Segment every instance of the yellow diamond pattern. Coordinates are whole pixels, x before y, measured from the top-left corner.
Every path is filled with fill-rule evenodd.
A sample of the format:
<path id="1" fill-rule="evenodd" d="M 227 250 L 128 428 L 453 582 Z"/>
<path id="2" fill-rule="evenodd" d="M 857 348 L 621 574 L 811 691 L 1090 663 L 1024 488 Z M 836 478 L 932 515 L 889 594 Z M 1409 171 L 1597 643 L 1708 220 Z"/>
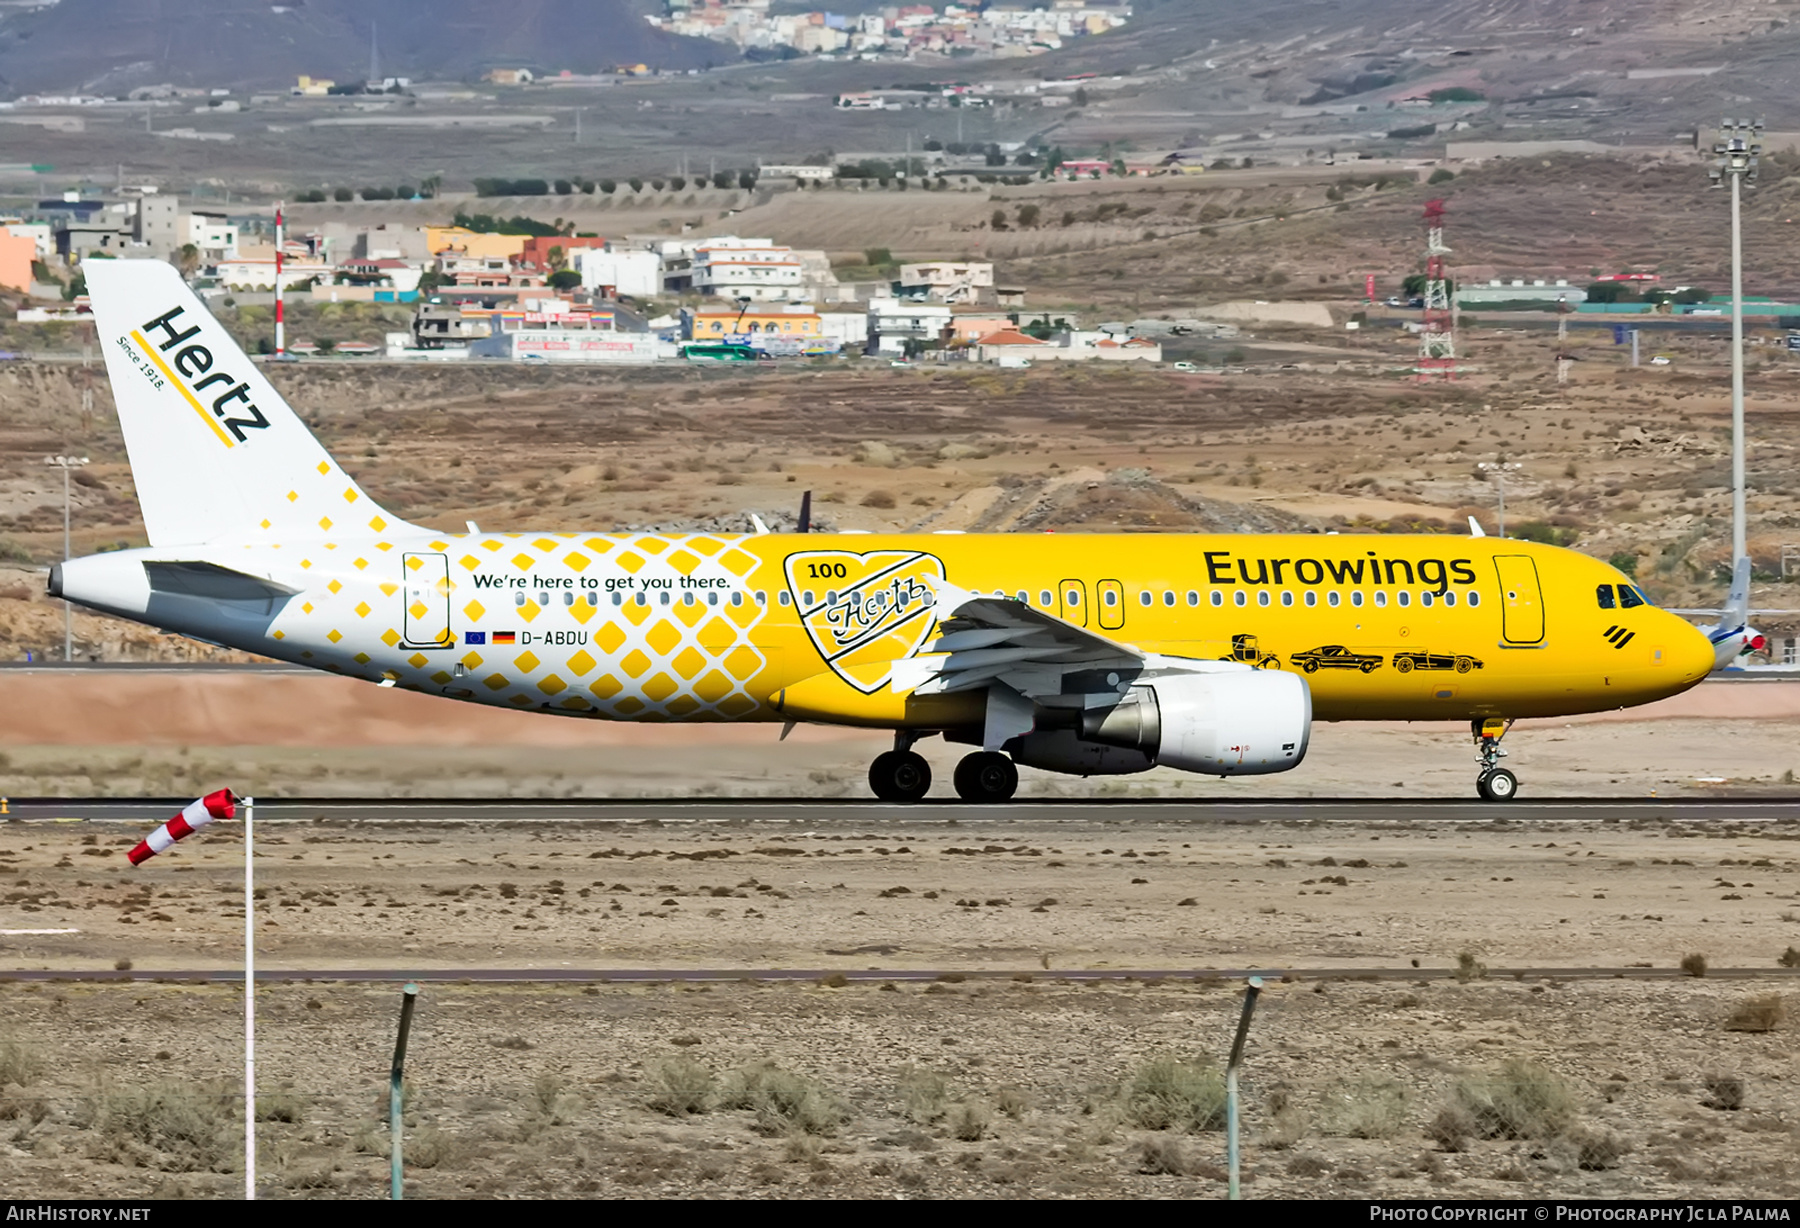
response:
<path id="1" fill-rule="evenodd" d="M 538 561 L 522 552 L 513 556 L 511 561 L 523 570 L 529 570 Z"/>
<path id="2" fill-rule="evenodd" d="M 343 638 L 341 633 L 334 628 L 327 633 L 326 638 L 334 644 L 338 642 Z"/>
<path id="3" fill-rule="evenodd" d="M 672 663 L 676 672 L 684 679 L 693 679 L 708 663 L 707 658 L 694 647 L 689 646 L 673 659 Z"/>
<path id="4" fill-rule="evenodd" d="M 467 570 L 474 571 L 480 566 L 480 560 L 474 556 L 466 554 L 459 562 Z"/>
<path id="5" fill-rule="evenodd" d="M 572 551 L 563 557 L 565 564 L 578 573 L 584 571 L 586 567 L 590 565 L 591 560 L 586 556 L 576 551 Z"/>
<path id="6" fill-rule="evenodd" d="M 596 632 L 594 639 L 596 644 L 605 654 L 612 655 L 628 639 L 625 632 L 617 623 L 609 623 Z"/>
<path id="7" fill-rule="evenodd" d="M 668 699 L 681 689 L 679 684 L 665 672 L 659 672 L 643 685 L 643 694 L 653 701 L 660 703 Z"/>
<path id="8" fill-rule="evenodd" d="M 538 689 L 547 695 L 554 695 L 568 688 L 567 684 L 557 675 L 551 674 L 538 684 Z"/>
<path id="9" fill-rule="evenodd" d="M 497 691 L 504 688 L 509 685 L 508 679 L 502 675 L 496 673 L 483 680 L 484 683 L 489 689 Z"/>
<path id="10" fill-rule="evenodd" d="M 371 612 L 372 608 L 365 602 L 360 602 L 354 607 L 354 611 L 361 617 L 366 617 Z"/>
<path id="11" fill-rule="evenodd" d="M 540 664 L 539 659 L 528 650 L 516 656 L 514 662 L 515 666 L 524 673 L 530 673 L 536 670 Z"/>
<path id="12" fill-rule="evenodd" d="M 394 629 L 390 628 L 383 633 L 381 640 L 391 648 L 399 642 L 401 637 Z"/>
<path id="13" fill-rule="evenodd" d="M 407 661 L 415 668 L 421 668 L 428 663 L 429 659 L 421 653 L 414 653 Z"/>
<path id="14" fill-rule="evenodd" d="M 357 500 L 358 495 L 354 488 L 347 487 L 343 493 L 343 497 L 347 503 L 353 503 Z"/>
<path id="15" fill-rule="evenodd" d="M 471 622 L 478 622 L 482 618 L 486 611 L 479 601 L 471 600 L 462 610 Z"/>
<path id="16" fill-rule="evenodd" d="M 645 638 L 650 648 L 660 656 L 667 656 L 681 641 L 681 633 L 673 624 L 666 620 L 659 620 Z"/>
<path id="17" fill-rule="evenodd" d="M 652 659 L 641 650 L 633 650 L 620 663 L 622 669 L 632 678 L 641 677 L 653 664 Z"/>
<path id="18" fill-rule="evenodd" d="M 380 591 L 386 596 L 392 596 L 398 591 L 399 586 L 391 582 L 383 582 L 378 586 Z"/>
<path id="19" fill-rule="evenodd" d="M 584 675 L 594 668 L 597 663 L 593 657 L 584 650 L 579 651 L 566 662 L 568 668 L 578 676 Z"/>
<path id="20" fill-rule="evenodd" d="M 408 608 L 408 612 L 415 620 L 422 620 L 428 613 L 428 607 L 422 602 L 415 601 Z"/>

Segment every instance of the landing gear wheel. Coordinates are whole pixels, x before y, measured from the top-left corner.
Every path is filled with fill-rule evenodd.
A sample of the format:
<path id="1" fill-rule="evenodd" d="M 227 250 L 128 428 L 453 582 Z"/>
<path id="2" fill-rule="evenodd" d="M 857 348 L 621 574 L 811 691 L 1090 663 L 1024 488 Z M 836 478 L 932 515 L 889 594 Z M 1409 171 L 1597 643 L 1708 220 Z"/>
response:
<path id="1" fill-rule="evenodd" d="M 1478 779 L 1477 786 L 1478 793 L 1484 800 L 1496 802 L 1512 801 L 1516 795 L 1518 784 L 1516 776 L 1507 769 L 1495 768 L 1482 774 Z"/>
<path id="2" fill-rule="evenodd" d="M 912 751 L 890 751 L 879 755 L 872 763 L 869 772 L 870 787 L 880 800 L 895 802 L 915 802 L 924 798 L 931 786 L 931 772 L 929 764 L 923 757 Z"/>
<path id="3" fill-rule="evenodd" d="M 1003 802 L 1012 798 L 1018 786 L 1018 771 L 1012 760 L 1005 754 L 984 751 L 967 755 L 958 764 L 954 773 L 954 783 L 957 794 L 966 801 L 979 803 Z"/>

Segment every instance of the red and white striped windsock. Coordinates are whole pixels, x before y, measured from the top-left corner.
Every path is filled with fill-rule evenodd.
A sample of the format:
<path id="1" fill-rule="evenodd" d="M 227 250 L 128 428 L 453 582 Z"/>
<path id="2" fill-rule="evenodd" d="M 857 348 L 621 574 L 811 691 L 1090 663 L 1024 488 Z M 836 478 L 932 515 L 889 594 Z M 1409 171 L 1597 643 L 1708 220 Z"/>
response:
<path id="1" fill-rule="evenodd" d="M 133 866 L 139 865 L 154 855 L 167 849 L 175 843 L 217 819 L 228 820 L 234 818 L 238 799 L 230 789 L 222 789 L 188 805 L 180 814 L 158 828 L 131 850 L 127 857 Z"/>

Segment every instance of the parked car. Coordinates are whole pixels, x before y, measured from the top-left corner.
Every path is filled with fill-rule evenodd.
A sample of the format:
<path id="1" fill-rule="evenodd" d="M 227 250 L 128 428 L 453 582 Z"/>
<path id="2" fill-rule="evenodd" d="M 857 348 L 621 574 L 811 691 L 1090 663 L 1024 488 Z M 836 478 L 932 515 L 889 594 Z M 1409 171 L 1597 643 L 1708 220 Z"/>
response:
<path id="1" fill-rule="evenodd" d="M 1322 668 L 1331 669 L 1356 669 L 1366 674 L 1384 664 L 1381 656 L 1355 652 L 1342 645 L 1328 645 L 1290 655 L 1290 663 L 1301 667 L 1305 672 L 1312 673 Z"/>
<path id="2" fill-rule="evenodd" d="M 1484 667 L 1483 662 L 1467 655 L 1434 653 L 1421 650 L 1399 652 L 1393 656 L 1392 663 L 1397 672 L 1406 673 L 1415 669 L 1424 670 L 1453 670 L 1459 673 L 1467 673 Z"/>
<path id="3" fill-rule="evenodd" d="M 1181 372 L 1194 372 L 1198 369 L 1194 363 L 1183 361 L 1178 361 L 1173 364 L 1173 370 Z"/>

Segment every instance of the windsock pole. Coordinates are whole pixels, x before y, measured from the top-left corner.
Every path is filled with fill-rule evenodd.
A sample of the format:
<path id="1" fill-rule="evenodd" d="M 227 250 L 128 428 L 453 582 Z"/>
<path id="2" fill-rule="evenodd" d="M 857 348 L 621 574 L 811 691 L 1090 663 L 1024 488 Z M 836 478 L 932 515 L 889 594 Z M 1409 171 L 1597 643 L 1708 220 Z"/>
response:
<path id="1" fill-rule="evenodd" d="M 285 241 L 284 214 L 284 203 L 278 201 L 275 214 L 275 330 L 274 347 L 277 357 L 285 354 L 283 279 L 284 245 Z"/>
<path id="2" fill-rule="evenodd" d="M 244 1113 L 245 1119 L 245 1199 L 255 1201 L 256 1157 L 254 951 L 253 797 L 243 800 L 244 850 L 245 977 L 244 982 L 245 1038 Z"/>

